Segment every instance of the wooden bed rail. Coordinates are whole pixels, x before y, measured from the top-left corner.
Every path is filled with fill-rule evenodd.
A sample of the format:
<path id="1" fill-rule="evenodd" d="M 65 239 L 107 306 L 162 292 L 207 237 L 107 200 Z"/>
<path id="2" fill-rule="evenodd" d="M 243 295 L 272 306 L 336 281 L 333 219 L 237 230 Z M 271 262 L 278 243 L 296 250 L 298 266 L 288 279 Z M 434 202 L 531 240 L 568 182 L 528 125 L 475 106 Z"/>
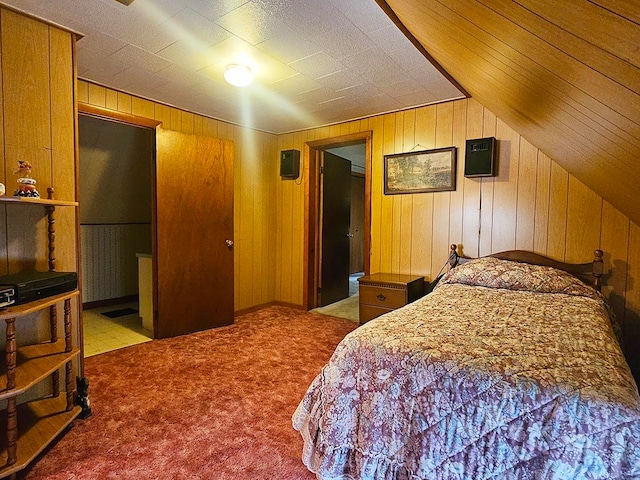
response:
<path id="1" fill-rule="evenodd" d="M 552 259 L 543 255 L 528 251 L 518 250 L 514 250 L 495 253 L 488 256 L 500 259 L 551 267 L 568 272 L 590 285 L 594 287 L 597 291 L 601 291 L 601 279 L 604 270 L 603 259 L 603 251 L 597 248 L 594 252 L 594 258 L 591 262 L 578 264 L 562 262 Z M 450 244 L 450 251 L 449 262 L 452 268 L 456 265 L 464 263 L 473 259 L 473 258 L 461 256 L 457 253 L 457 244 Z"/>

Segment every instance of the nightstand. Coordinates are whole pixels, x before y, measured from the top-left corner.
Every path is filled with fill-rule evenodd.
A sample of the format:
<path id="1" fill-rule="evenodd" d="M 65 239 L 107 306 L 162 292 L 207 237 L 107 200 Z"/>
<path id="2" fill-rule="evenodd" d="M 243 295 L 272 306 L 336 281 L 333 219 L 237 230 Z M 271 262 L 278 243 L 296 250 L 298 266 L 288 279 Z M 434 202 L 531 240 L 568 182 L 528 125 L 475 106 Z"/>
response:
<path id="1" fill-rule="evenodd" d="M 358 278 L 359 284 L 359 323 L 363 324 L 372 319 L 403 306 L 418 299 L 424 295 L 424 277 L 409 275 L 385 273 L 376 273 Z"/>

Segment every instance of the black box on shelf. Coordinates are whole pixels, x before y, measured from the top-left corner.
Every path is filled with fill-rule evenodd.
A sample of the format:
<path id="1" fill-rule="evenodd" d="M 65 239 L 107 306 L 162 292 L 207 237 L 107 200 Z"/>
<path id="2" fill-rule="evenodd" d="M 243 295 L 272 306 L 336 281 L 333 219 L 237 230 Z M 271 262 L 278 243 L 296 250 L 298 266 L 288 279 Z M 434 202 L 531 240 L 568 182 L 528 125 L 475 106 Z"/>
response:
<path id="1" fill-rule="evenodd" d="M 22 304 L 43 298 L 71 291 L 77 288 L 77 272 L 50 272 L 24 271 L 15 274 L 0 276 L 0 285 L 4 288 L 10 288 L 14 290 L 13 299 L 15 304 Z"/>
<path id="2" fill-rule="evenodd" d="M 0 308 L 4 308 L 9 306 L 15 304 L 15 291 L 12 286 L 0 285 Z"/>

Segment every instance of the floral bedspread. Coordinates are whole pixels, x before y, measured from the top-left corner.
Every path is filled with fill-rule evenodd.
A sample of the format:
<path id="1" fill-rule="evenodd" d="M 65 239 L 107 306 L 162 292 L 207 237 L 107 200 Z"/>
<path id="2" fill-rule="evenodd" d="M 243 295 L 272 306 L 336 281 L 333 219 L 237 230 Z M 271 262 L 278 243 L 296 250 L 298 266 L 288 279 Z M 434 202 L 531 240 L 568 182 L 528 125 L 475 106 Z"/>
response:
<path id="1" fill-rule="evenodd" d="M 614 333 L 607 307 L 601 295 L 569 275 L 547 267 L 538 267 L 493 259 L 483 259 L 457 267 L 444 276 L 432 294 L 412 304 L 371 321 L 346 336 L 304 396 L 293 417 L 293 426 L 304 438 L 303 462 L 322 480 L 513 479 L 640 479 L 640 397 Z"/>

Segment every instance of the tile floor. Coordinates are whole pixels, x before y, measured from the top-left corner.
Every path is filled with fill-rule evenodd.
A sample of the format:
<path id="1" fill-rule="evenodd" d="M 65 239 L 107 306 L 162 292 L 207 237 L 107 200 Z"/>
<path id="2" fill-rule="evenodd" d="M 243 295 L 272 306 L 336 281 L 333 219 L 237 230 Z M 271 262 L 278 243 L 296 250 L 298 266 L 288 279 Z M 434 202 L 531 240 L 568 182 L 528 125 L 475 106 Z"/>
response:
<path id="1" fill-rule="evenodd" d="M 152 340 L 151 333 L 142 328 L 142 320 L 136 313 L 115 318 L 110 318 L 100 313 L 127 308 L 139 309 L 137 302 L 129 303 L 97 308 L 83 311 L 84 345 L 86 357 L 136 344 Z"/>

